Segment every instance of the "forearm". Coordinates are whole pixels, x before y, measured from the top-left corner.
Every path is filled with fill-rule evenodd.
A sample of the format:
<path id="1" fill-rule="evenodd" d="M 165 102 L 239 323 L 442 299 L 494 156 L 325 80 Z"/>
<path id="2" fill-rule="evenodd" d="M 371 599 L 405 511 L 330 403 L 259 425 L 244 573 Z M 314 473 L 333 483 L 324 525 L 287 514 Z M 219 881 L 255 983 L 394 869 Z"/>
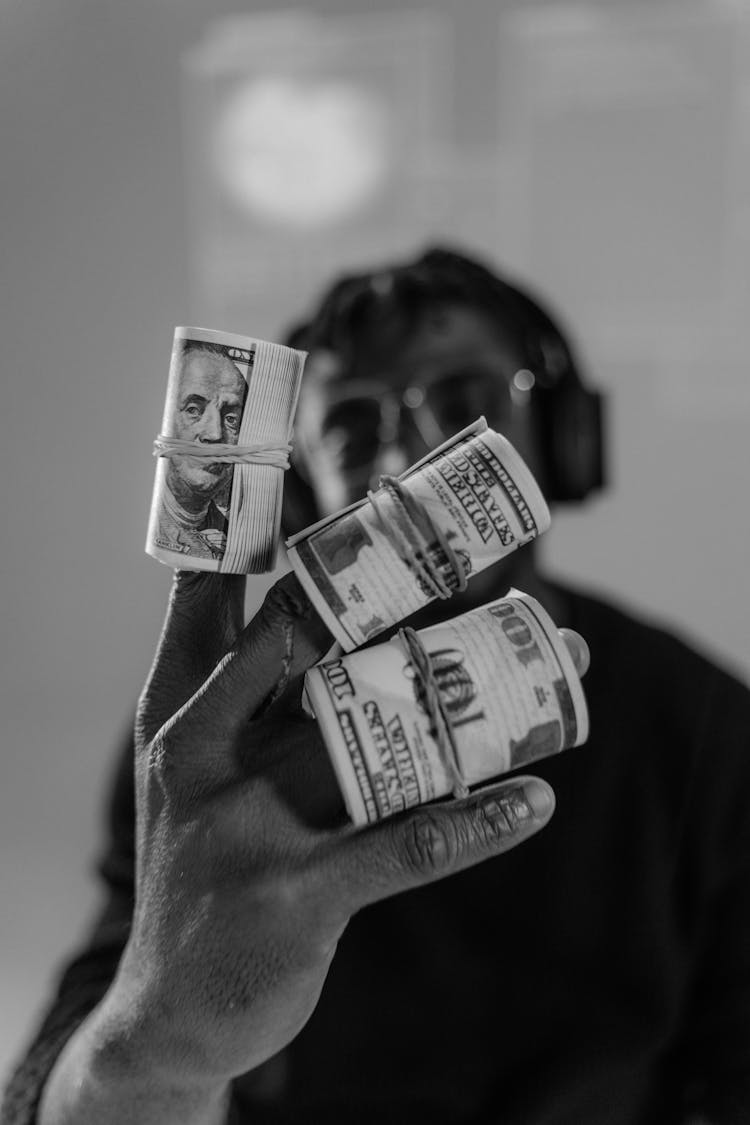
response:
<path id="1" fill-rule="evenodd" d="M 100 1125 L 104 1121 L 111 1125 L 225 1125 L 229 1114 L 230 1084 L 210 1083 L 177 1074 L 160 1065 L 159 1053 L 138 1040 L 138 1034 L 113 1015 L 106 999 L 84 1022 L 66 1045 L 48 1079 L 40 1104 L 37 1125 Z"/>

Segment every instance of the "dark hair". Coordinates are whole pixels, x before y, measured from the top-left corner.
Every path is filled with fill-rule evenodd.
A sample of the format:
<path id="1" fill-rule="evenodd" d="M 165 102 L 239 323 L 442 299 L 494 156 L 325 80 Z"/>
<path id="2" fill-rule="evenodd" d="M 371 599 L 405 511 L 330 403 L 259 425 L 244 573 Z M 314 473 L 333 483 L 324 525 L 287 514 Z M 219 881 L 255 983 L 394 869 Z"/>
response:
<path id="1" fill-rule="evenodd" d="M 528 291 L 504 279 L 479 262 L 449 249 L 435 246 L 414 260 L 371 271 L 343 277 L 330 288 L 309 320 L 294 327 L 287 336 L 288 344 L 310 351 L 321 349 L 331 350 L 341 358 L 345 370 L 362 345 L 385 332 L 388 338 L 405 333 L 424 311 L 448 302 L 463 303 L 483 312 L 521 347 L 528 367 L 534 372 L 538 385 L 543 389 L 582 382 L 570 344 L 553 318 Z"/>

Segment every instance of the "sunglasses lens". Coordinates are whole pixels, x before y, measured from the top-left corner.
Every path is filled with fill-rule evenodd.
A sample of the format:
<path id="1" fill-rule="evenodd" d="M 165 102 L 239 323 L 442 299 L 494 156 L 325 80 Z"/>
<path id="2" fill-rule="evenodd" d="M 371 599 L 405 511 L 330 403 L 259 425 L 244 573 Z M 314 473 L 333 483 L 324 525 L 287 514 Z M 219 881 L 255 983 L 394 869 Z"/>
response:
<path id="1" fill-rule="evenodd" d="M 481 416 L 485 416 L 490 425 L 499 426 L 507 419 L 510 413 L 511 403 L 506 381 L 491 373 L 478 371 L 463 371 L 432 383 L 426 389 L 426 401 L 440 427 L 448 436 L 466 426 Z"/>
<path id="2" fill-rule="evenodd" d="M 322 426 L 322 433 L 331 449 L 335 449 L 342 470 L 361 467 L 374 463 L 383 442 L 398 442 L 407 430 L 417 432 L 422 442 L 433 447 L 484 415 L 491 426 L 501 427 L 509 418 L 512 406 L 506 377 L 493 369 L 463 369 L 407 387 L 403 393 L 390 391 L 384 387 L 382 395 L 367 394 L 348 397 L 329 403 Z"/>
<path id="3" fill-rule="evenodd" d="M 375 458 L 379 445 L 379 433 L 381 421 L 381 407 L 379 401 L 374 398 L 358 397 L 347 399 L 331 406 L 327 413 L 323 425 L 323 434 L 336 443 L 343 468 L 367 464 Z"/>

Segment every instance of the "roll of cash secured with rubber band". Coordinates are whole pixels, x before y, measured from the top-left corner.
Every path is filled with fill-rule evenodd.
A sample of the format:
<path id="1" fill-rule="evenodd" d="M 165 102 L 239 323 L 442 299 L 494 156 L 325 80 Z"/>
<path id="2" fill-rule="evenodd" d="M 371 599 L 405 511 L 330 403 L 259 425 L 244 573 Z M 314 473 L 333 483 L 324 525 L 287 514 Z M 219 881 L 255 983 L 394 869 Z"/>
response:
<path id="1" fill-rule="evenodd" d="M 436 599 L 463 587 L 469 578 L 545 531 L 551 522 L 548 508 L 534 477 L 513 446 L 479 419 L 396 478 L 381 477 L 381 487 L 363 500 L 288 539 L 288 560 L 322 619 L 347 653 Z"/>
<path id="2" fill-rule="evenodd" d="M 292 426 L 306 353 L 245 336 L 204 329 L 179 327 L 175 330 L 162 429 L 153 446 L 158 460 L 145 551 L 166 564 L 177 568 L 237 573 L 261 573 L 274 569 L 279 538 L 284 470 L 288 467 Z"/>
<path id="3" fill-rule="evenodd" d="M 588 736 L 588 712 L 580 680 L 589 663 L 585 639 L 569 630 L 560 631 L 540 604 L 530 596 L 513 589 L 507 596 L 419 632 L 404 630 L 386 642 L 321 663 L 308 671 L 305 680 L 306 699 L 321 728 L 349 815 L 355 824 L 364 825 L 440 797 L 466 795 L 471 787 L 565 749 L 582 744 Z"/>

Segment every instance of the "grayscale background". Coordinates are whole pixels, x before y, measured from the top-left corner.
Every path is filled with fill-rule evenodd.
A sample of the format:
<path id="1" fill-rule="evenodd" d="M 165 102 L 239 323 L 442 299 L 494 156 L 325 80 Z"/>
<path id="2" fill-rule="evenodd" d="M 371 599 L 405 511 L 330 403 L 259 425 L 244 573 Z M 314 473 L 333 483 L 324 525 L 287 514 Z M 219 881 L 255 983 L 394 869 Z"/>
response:
<path id="1" fill-rule="evenodd" d="M 344 266 L 372 263 L 439 239 L 476 251 L 540 289 L 573 328 L 592 380 L 609 394 L 611 491 L 577 512 L 557 511 L 542 551 L 547 568 L 658 617 L 744 677 L 750 676 L 750 525 L 748 519 L 750 396 L 746 340 L 750 286 L 750 5 L 728 2 L 575 3 L 450 0 L 367 15 L 366 0 L 323 0 L 292 10 L 213 0 L 0 0 L 0 310 L 2 494 L 0 840 L 0 1074 L 28 1035 L 56 968 L 81 931 L 96 899 L 92 871 L 100 836 L 101 800 L 115 741 L 126 728 L 158 634 L 171 574 L 143 552 L 154 465 L 150 450 L 161 419 L 173 327 L 194 324 L 274 338 L 307 308 L 319 286 Z M 249 603 L 255 605 L 269 579 L 250 582 Z"/>

